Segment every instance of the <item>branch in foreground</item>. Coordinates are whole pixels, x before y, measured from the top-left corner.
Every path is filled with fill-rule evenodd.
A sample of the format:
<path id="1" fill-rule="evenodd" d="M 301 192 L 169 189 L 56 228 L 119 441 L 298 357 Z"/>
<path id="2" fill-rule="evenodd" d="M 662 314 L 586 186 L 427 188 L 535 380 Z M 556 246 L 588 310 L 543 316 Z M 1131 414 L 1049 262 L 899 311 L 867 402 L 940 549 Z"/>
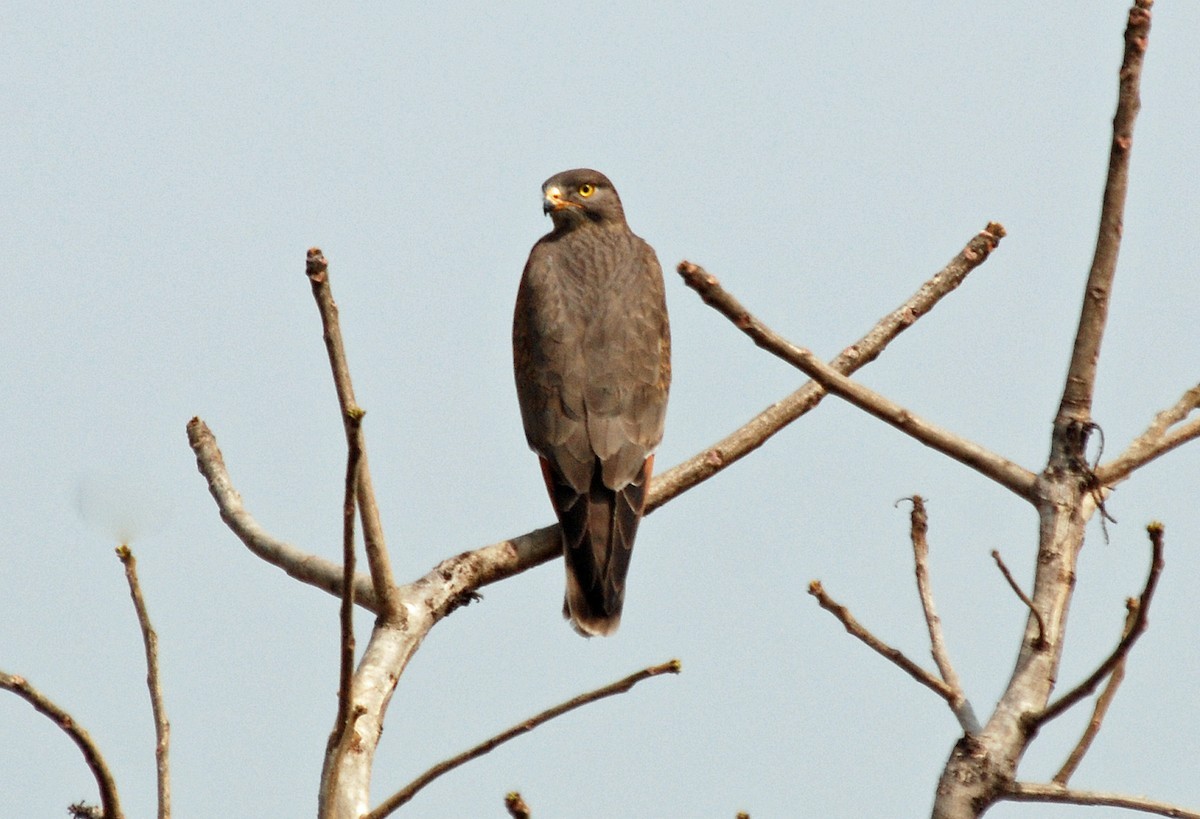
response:
<path id="1" fill-rule="evenodd" d="M 1111 462 L 1099 466 L 1095 471 L 1098 483 L 1104 486 L 1112 486 L 1127 478 L 1136 469 L 1187 442 L 1200 437 L 1200 418 L 1181 425 L 1191 412 L 1200 407 L 1200 383 L 1189 390 L 1170 408 L 1158 413 L 1146 431 L 1132 442 L 1127 449 Z"/>
<path id="2" fill-rule="evenodd" d="M 702 268 L 684 261 L 677 267 L 686 284 L 697 292 L 705 303 L 717 310 L 753 340 L 755 344 L 797 368 L 831 392 L 927 446 L 972 468 L 1023 498 L 1031 500 L 1036 477 L 1032 472 L 973 442 L 924 420 L 893 401 L 844 375 L 824 362 L 808 349 L 793 344 L 777 334 L 755 317 L 731 294 L 722 288 L 717 279 Z"/>
<path id="3" fill-rule="evenodd" d="M 1119 98 L 1114 120 L 1109 162 L 1096 245 L 1087 283 L 1071 360 L 1055 425 L 1057 427 L 1070 423 L 1084 427 L 1091 422 L 1091 408 L 1101 344 L 1104 333 L 1123 229 L 1123 213 L 1126 199 L 1134 123 L 1140 108 L 1140 80 L 1149 33 L 1153 0 L 1137 0 L 1129 12 L 1125 36 L 1125 50 L 1119 76 Z"/>
<path id="4" fill-rule="evenodd" d="M 1110 656 L 1086 679 L 1054 702 L 1049 704 L 1041 713 L 1032 717 L 1030 721 L 1031 727 L 1037 727 L 1055 718 L 1092 693 L 1103 679 L 1108 676 L 1129 652 L 1148 625 L 1148 615 L 1149 607 L 1164 565 L 1164 526 L 1157 521 L 1146 526 L 1152 549 L 1152 561 L 1146 582 L 1137 604 L 1137 609 L 1133 625 L 1126 632 Z"/>
<path id="5" fill-rule="evenodd" d="M 899 650 L 889 646 L 861 625 L 846 608 L 829 597 L 818 580 L 810 581 L 808 593 L 815 598 L 820 606 L 835 616 L 843 625 L 848 633 L 860 640 L 873 650 L 899 667 L 920 683 L 931 689 L 953 707 L 955 694 L 951 687 L 909 659 Z"/>
<path id="6" fill-rule="evenodd" d="M 357 501 L 363 529 L 364 546 L 373 586 L 381 608 L 380 615 L 390 620 L 402 617 L 403 611 L 392 573 L 391 565 L 373 488 L 361 426 L 362 411 L 355 400 L 338 317 L 338 311 L 329 282 L 328 264 L 320 249 L 313 247 L 307 251 L 306 270 L 322 322 L 323 332 L 348 444 L 359 451 L 359 469 L 357 475 Z"/>
<path id="7" fill-rule="evenodd" d="M 952 693 L 949 704 L 965 733 L 969 735 L 977 734 L 981 729 L 970 702 L 965 696 L 960 679 L 949 658 L 939 617 L 936 612 L 928 571 L 928 518 L 923 498 L 917 494 L 908 499 L 912 502 L 911 523 L 911 538 L 914 554 L 915 573 L 919 596 L 930 637 L 932 655 L 942 677 Z"/>
<path id="8" fill-rule="evenodd" d="M 1033 602 L 1020 587 L 1003 560 L 998 550 L 992 550 L 991 555 L 1011 589 L 1030 611 L 1038 624 L 1038 635 L 1033 644 L 1035 648 L 1044 649 L 1046 645 L 1046 632 L 1045 621 Z"/>
<path id="9" fill-rule="evenodd" d="M 115 550 L 123 565 L 143 640 L 147 667 L 147 680 L 156 736 L 156 745 L 155 749 L 159 819 L 167 819 L 170 815 L 170 782 L 169 761 L 170 727 L 165 708 L 160 679 L 158 656 L 158 637 L 150 621 L 147 608 L 137 575 L 136 559 L 128 545 L 122 545 Z"/>
<path id="10" fill-rule="evenodd" d="M 646 504 L 646 514 L 757 449 L 776 433 L 815 407 L 828 393 L 816 381 L 809 381 L 790 395 L 767 408 L 737 430 L 709 448 L 655 477 Z M 957 289 L 971 272 L 986 261 L 1005 234 L 1004 226 L 990 222 L 985 229 L 972 238 L 958 254 L 902 304 L 879 321 L 868 333 L 845 349 L 829 363 L 832 368 L 848 375 L 875 360 L 898 335 L 928 313 L 947 295 Z"/>
<path id="11" fill-rule="evenodd" d="M 1039 784 L 1014 782 L 1007 789 L 1003 798 L 1011 801 L 1055 803 L 1085 806 L 1102 806 L 1124 808 L 1179 819 L 1200 819 L 1200 814 L 1172 804 L 1146 798 L 1113 793 L 1075 790 L 1052 784 Z"/>
<path id="12" fill-rule="evenodd" d="M 120 805 L 115 781 L 101 753 L 87 731 L 68 713 L 31 685 L 25 678 L 0 671 L 0 688 L 9 690 L 26 700 L 38 711 L 46 716 L 70 737 L 80 749 L 88 766 L 97 782 L 104 819 L 123 819 L 124 815 Z"/>
<path id="13" fill-rule="evenodd" d="M 1093 713 L 1082 735 L 1060 769 L 1052 779 L 1052 783 L 1065 787 L 1091 746 L 1101 727 L 1105 716 L 1125 676 L 1127 655 L 1121 657 L 1116 664 L 1093 708 Z M 1126 600 L 1127 614 L 1123 636 L 1129 634 L 1136 621 L 1139 602 L 1132 598 Z"/>
<path id="14" fill-rule="evenodd" d="M 339 597 L 343 586 L 342 566 L 303 551 L 268 534 L 247 511 L 232 484 L 213 434 L 198 417 L 188 423 L 189 442 L 224 521 L 254 555 L 279 567 L 294 578 Z M 827 392 L 812 380 L 786 398 L 772 405 L 746 424 L 706 450 L 654 478 L 646 505 L 646 515 L 761 446 L 775 433 L 816 406 Z M 830 365 L 845 373 L 853 372 L 877 358 L 894 338 L 931 310 L 989 256 L 1005 233 L 1002 226 L 993 222 L 975 237 L 944 267 L 895 310 L 879 321 L 868 333 L 837 356 Z M 562 554 L 556 526 L 549 526 L 461 554 L 446 561 L 405 589 L 418 588 L 448 573 L 458 576 L 460 592 L 494 583 L 551 560 Z M 377 614 L 381 611 L 370 578 L 359 574 L 355 580 L 355 596 L 359 605 Z"/>
<path id="15" fill-rule="evenodd" d="M 655 676 L 681 673 L 681 664 L 677 659 L 646 668 L 609 685 L 578 696 L 547 710 L 516 725 L 455 756 L 435 765 L 402 789 L 390 797 L 369 813 L 363 819 L 382 819 L 410 800 L 418 791 L 443 774 L 491 751 L 505 742 L 530 731 L 548 721 L 592 702 L 630 690 L 637 683 Z"/>

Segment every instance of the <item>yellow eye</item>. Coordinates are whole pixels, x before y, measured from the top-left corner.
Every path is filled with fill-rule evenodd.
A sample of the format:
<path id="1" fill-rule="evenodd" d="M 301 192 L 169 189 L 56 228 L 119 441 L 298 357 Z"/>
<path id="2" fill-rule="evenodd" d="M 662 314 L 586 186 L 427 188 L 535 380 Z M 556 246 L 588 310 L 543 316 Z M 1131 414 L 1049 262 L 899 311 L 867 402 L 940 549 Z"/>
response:
<path id="1" fill-rule="evenodd" d="M 596 186 L 590 183 L 585 183 L 579 186 L 578 191 L 579 195 L 585 198 L 592 196 L 595 192 Z"/>

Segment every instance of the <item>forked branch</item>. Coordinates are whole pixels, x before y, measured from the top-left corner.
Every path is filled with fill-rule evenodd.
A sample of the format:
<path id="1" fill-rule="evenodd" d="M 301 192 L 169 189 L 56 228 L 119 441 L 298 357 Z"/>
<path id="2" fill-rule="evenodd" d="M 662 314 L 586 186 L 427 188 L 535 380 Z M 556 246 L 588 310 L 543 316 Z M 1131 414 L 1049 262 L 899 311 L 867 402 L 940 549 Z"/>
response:
<path id="1" fill-rule="evenodd" d="M 1036 477 L 1033 473 L 977 444 L 927 421 L 882 395 L 847 377 L 824 362 L 808 349 L 793 344 L 780 336 L 755 317 L 706 270 L 689 262 L 682 262 L 677 269 L 687 285 L 697 292 L 705 302 L 727 318 L 762 348 L 791 364 L 831 392 L 920 442 L 970 467 L 1024 498 L 1031 499 Z"/>

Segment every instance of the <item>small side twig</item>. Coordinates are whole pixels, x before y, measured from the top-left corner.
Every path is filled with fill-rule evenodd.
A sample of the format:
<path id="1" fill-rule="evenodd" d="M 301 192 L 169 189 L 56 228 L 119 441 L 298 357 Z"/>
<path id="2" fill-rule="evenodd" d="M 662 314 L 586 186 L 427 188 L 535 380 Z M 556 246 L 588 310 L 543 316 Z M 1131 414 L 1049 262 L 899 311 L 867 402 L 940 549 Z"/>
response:
<path id="1" fill-rule="evenodd" d="M 339 323 L 338 312 L 329 281 L 328 264 L 320 249 L 313 247 L 307 251 L 306 270 L 323 326 L 323 333 L 347 439 L 358 437 L 360 466 L 357 475 L 357 499 L 367 561 L 373 585 L 385 619 L 394 620 L 404 618 L 403 609 L 394 579 L 369 469 L 367 455 L 360 428 L 356 430 L 350 419 L 356 415 L 361 419 L 361 410 L 356 403 Z"/>
<path id="2" fill-rule="evenodd" d="M 23 677 L 0 671 L 0 688 L 11 691 L 26 700 L 39 712 L 46 716 L 71 738 L 79 748 L 97 783 L 104 819 L 123 819 L 124 815 L 120 805 L 115 781 L 105 759 L 87 731 L 68 713 L 39 691 Z"/>
<path id="3" fill-rule="evenodd" d="M 1147 525 L 1147 532 L 1151 543 L 1152 559 L 1146 582 L 1137 604 L 1133 622 L 1108 658 L 1085 680 L 1050 704 L 1040 713 L 1031 718 L 1032 726 L 1039 726 L 1055 718 L 1091 694 L 1125 657 L 1147 627 L 1149 607 L 1164 565 L 1164 528 L 1162 523 L 1156 521 Z"/>
<path id="4" fill-rule="evenodd" d="M 532 814 L 530 809 L 520 793 L 513 791 L 505 795 L 505 807 L 512 819 L 531 819 Z"/>
<path id="5" fill-rule="evenodd" d="M 143 638 L 147 669 L 147 681 L 156 735 L 156 744 L 155 748 L 159 819 L 167 819 L 171 815 L 170 802 L 170 779 L 169 762 L 170 724 L 166 713 L 160 679 L 158 656 L 158 637 L 150 621 L 147 608 L 137 574 L 136 559 L 128 545 L 121 545 L 115 550 L 123 565 L 130 592 Z"/>
<path id="6" fill-rule="evenodd" d="M 511 739 L 529 732 L 543 723 L 590 703 L 607 697 L 626 692 L 641 681 L 664 674 L 678 674 L 681 670 L 681 663 L 676 659 L 643 669 L 611 684 L 573 698 L 524 721 L 455 756 L 435 765 L 382 803 L 362 819 L 382 819 L 410 800 L 421 789 L 445 773 L 487 753 Z"/>
<path id="7" fill-rule="evenodd" d="M 873 650 L 899 667 L 917 681 L 932 690 L 953 707 L 954 691 L 945 683 L 912 661 L 899 650 L 886 644 L 859 623 L 848 610 L 828 596 L 819 580 L 812 580 L 809 585 L 808 593 L 815 598 L 820 606 L 835 616 L 843 625 L 848 633 L 860 640 Z"/>
<path id="8" fill-rule="evenodd" d="M 1179 819 L 1200 819 L 1200 813 L 1172 804 L 1143 797 L 1112 793 L 1070 789 L 1059 785 L 1015 782 L 1008 786 L 1003 798 L 1010 801 L 1053 803 L 1087 806 L 1102 806 L 1122 808 Z"/>
<path id="9" fill-rule="evenodd" d="M 1027 607 L 1034 617 L 1038 625 L 1038 635 L 1033 643 L 1034 648 L 1041 650 L 1046 647 L 1046 633 L 1045 622 L 1041 614 L 1036 608 L 1031 600 L 1020 587 L 1004 562 L 998 550 L 992 550 L 991 555 L 1012 590 Z"/>
<path id="10" fill-rule="evenodd" d="M 1053 784 L 1067 786 L 1069 780 L 1090 748 L 1101 727 L 1105 716 L 1125 675 L 1127 655 L 1121 657 L 1114 666 L 1110 675 L 1094 706 L 1092 715 L 1081 737 L 1060 769 L 1051 780 Z M 1128 598 L 1126 602 L 1127 611 L 1123 637 L 1129 634 L 1136 621 L 1139 602 L 1133 598 Z"/>
<path id="11" fill-rule="evenodd" d="M 695 264 L 683 262 L 677 268 L 685 283 L 699 294 L 703 301 L 728 319 L 757 345 L 795 367 L 827 390 L 921 443 L 973 469 L 1023 498 L 1031 500 L 1036 477 L 1032 472 L 976 443 L 925 420 L 904 407 L 850 378 L 824 362 L 811 351 L 787 341 L 754 316 L 707 271 Z"/>
<path id="12" fill-rule="evenodd" d="M 910 499 L 912 506 L 910 517 L 916 581 L 919 595 L 930 638 L 932 656 L 943 679 L 953 694 L 949 704 L 965 733 L 972 736 L 980 731 L 980 726 L 971 706 L 964 693 L 961 681 L 949 658 L 940 619 L 936 611 L 928 570 L 928 517 L 923 498 L 914 494 Z"/>

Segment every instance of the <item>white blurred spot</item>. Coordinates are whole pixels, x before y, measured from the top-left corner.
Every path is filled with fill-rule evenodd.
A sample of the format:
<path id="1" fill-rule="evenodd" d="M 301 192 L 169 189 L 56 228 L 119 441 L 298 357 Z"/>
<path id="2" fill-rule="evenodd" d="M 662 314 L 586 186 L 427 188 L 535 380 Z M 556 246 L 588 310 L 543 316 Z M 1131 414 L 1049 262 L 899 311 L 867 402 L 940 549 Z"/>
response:
<path id="1" fill-rule="evenodd" d="M 166 522 L 168 515 L 167 505 L 144 480 L 112 474 L 92 474 L 81 478 L 76 495 L 77 510 L 83 522 L 96 533 L 121 544 L 130 544 L 137 537 L 147 535 L 158 529 Z"/>

